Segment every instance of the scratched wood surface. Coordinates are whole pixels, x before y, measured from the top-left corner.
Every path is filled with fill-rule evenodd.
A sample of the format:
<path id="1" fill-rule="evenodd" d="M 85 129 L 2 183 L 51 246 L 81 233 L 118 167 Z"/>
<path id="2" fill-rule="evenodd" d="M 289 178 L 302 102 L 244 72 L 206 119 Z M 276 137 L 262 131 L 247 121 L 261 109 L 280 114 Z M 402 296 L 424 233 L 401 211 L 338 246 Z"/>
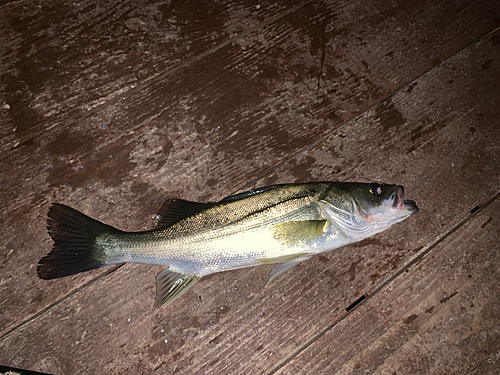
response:
<path id="1" fill-rule="evenodd" d="M 500 166 L 500 63 L 500 3 L 475 2 L 295 1 L 268 3 L 253 1 L 8 1 L 0 7 L 1 76 L 0 141 L 0 186 L 2 238 L 0 257 L 0 364 L 57 374 L 93 373 L 267 373 L 294 374 L 301 373 L 494 373 L 499 365 L 498 201 Z M 408 197 L 418 202 L 422 212 L 372 239 L 313 258 L 285 275 L 270 288 L 262 289 L 272 266 L 240 270 L 206 276 L 172 306 L 152 311 L 155 275 L 162 267 L 129 264 L 53 281 L 41 281 L 36 276 L 36 263 L 52 246 L 44 225 L 50 202 L 63 202 L 123 230 L 150 229 L 154 214 L 168 196 L 202 201 L 216 200 L 242 189 L 266 184 L 317 180 L 378 180 L 405 185 Z"/>

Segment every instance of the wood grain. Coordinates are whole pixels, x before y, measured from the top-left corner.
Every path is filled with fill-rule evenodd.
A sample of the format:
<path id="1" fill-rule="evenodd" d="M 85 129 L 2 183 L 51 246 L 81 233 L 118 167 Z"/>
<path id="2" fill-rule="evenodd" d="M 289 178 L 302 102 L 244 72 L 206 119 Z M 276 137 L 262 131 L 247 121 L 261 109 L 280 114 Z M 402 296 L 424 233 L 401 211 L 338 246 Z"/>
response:
<path id="1" fill-rule="evenodd" d="M 134 2 L 52 2 L 13 2 L 0 9 L 2 37 L 1 115 L 0 198 L 4 206 L 0 218 L 4 230 L 0 260 L 1 274 L 0 361 L 11 366 L 64 374 L 96 372 L 117 373 L 293 373 L 310 346 L 359 297 L 376 290 L 462 219 L 498 192 L 499 136 L 497 121 L 499 68 L 497 61 L 500 35 L 493 31 L 500 23 L 498 4 L 351 2 L 287 2 L 274 5 L 246 2 L 180 3 L 144 3 L 140 10 Z M 151 218 L 165 198 L 175 196 L 201 201 L 218 199 L 244 188 L 267 183 L 315 180 L 376 179 L 405 184 L 409 198 L 417 200 L 422 210 L 416 217 L 369 241 L 314 258 L 283 277 L 272 288 L 263 289 L 270 266 L 206 276 L 173 307 L 153 312 L 154 276 L 161 268 L 129 264 L 107 275 L 101 270 L 49 283 L 35 278 L 36 261 L 51 247 L 45 228 L 46 210 L 51 201 L 63 202 L 124 230 L 139 230 L 151 227 Z M 476 360 L 462 359 L 478 369 L 487 367 L 493 351 Z M 363 369 L 376 354 L 356 347 Z M 316 371 L 329 366 L 322 351 L 311 365 Z M 404 359 L 405 351 L 390 351 L 395 367 Z M 397 345 L 382 333 L 377 345 Z M 380 292 L 382 303 L 392 303 Z"/>
<path id="2" fill-rule="evenodd" d="M 441 232 L 443 225 L 436 225 L 436 213 L 428 207 L 436 201 L 434 196 L 419 195 L 441 185 L 440 176 L 435 174 L 424 175 L 420 172 L 424 185 L 429 187 L 410 195 L 421 204 L 422 211 L 413 221 L 413 225 L 406 223 L 386 234 L 378 237 L 363 248 L 359 246 L 348 247 L 309 262 L 297 270 L 298 274 L 277 282 L 276 291 L 254 290 L 265 283 L 266 273 L 258 269 L 235 271 L 209 277 L 193 288 L 180 306 L 151 314 L 147 301 L 152 301 L 154 269 L 144 266 L 132 266 L 140 275 L 120 270 L 110 276 L 109 281 L 84 292 L 75 299 L 55 310 L 42 320 L 31 324 L 29 337 L 13 337 L 9 340 L 22 340 L 32 355 L 36 337 L 43 336 L 52 348 L 60 338 L 61 322 L 48 331 L 45 319 L 59 321 L 58 315 L 68 317 L 63 338 L 73 344 L 64 348 L 64 352 L 73 351 L 71 358 L 77 357 L 79 346 L 90 347 L 90 343 L 97 339 L 101 353 L 109 351 L 104 357 L 114 360 L 104 365 L 111 372 L 134 371 L 164 371 L 195 372 L 200 368 L 205 372 L 237 372 L 256 371 L 298 347 L 339 316 L 351 302 L 371 288 Z M 439 160 L 434 167 L 447 177 L 451 185 L 446 196 L 452 203 L 460 203 L 441 212 L 441 221 L 454 224 L 472 206 L 480 202 L 482 193 L 492 194 L 499 181 L 492 179 L 490 188 L 484 192 L 469 184 L 488 170 L 496 167 L 498 154 L 494 148 L 498 131 L 478 114 L 492 112 L 491 102 L 481 101 L 481 108 L 464 109 L 465 115 L 448 123 L 445 115 L 456 118 L 454 111 L 442 112 L 438 103 L 433 107 L 448 125 L 438 134 L 422 140 L 426 147 L 419 147 L 410 153 L 402 152 L 400 156 L 406 160 L 405 167 L 416 172 L 424 159 Z M 421 83 L 418 87 L 428 88 L 421 93 L 416 90 L 406 94 L 406 102 L 413 102 L 416 97 L 438 98 L 441 91 L 438 85 Z M 146 286 L 129 295 L 109 291 L 118 287 L 130 291 L 141 281 Z M 478 130 L 473 142 L 464 142 L 471 137 L 467 127 L 473 122 Z M 360 141 L 355 131 L 355 136 L 337 137 L 344 144 Z M 439 82 L 439 72 L 446 76 L 448 72 L 444 69 L 426 77 L 431 82 Z M 464 154 L 483 150 L 474 157 L 456 158 L 452 151 Z M 463 200 L 463 193 L 467 185 L 474 194 L 471 201 Z M 50 364 L 62 366 L 65 356 L 60 352 Z M 92 371 L 84 362 L 85 354 L 77 366 L 80 371 Z M 464 56 L 457 56 L 457 64 L 474 69 L 469 62 L 464 64 Z M 372 129 L 372 123 L 361 121 L 351 125 Z M 122 337 L 129 318 L 136 324 L 126 330 L 131 336 Z M 486 41 L 476 46 L 487 49 L 492 47 Z M 254 344 L 252 355 L 243 348 Z M 473 162 L 477 160 L 488 160 L 493 164 Z M 441 96 L 444 101 L 459 99 Z M 476 75 L 477 82 L 482 84 L 481 75 Z M 414 232 L 406 230 L 413 227 L 420 228 Z M 379 165 L 379 173 L 384 173 L 384 167 Z M 453 166 L 444 155 L 456 162 Z M 457 144 L 469 145 L 458 149 Z M 430 91 L 429 87 L 437 88 L 435 92 Z M 472 57 L 478 54 L 463 53 Z M 116 349 L 121 345 L 122 354 Z M 93 334 L 87 337 L 91 329 Z"/>
<path id="3" fill-rule="evenodd" d="M 49 129 L 56 127 L 64 128 L 75 122 L 90 109 L 98 107 L 94 116 L 103 129 L 120 118 L 120 108 L 114 107 L 102 108 L 102 105 L 119 96 L 129 97 L 131 90 L 154 80 L 161 81 L 161 75 L 175 75 L 180 68 L 218 50 L 233 38 L 286 13 L 300 2 L 291 1 L 260 7 L 255 1 L 182 1 L 166 2 L 144 1 L 139 5 L 133 1 L 99 1 L 87 0 L 70 3 L 58 0 L 49 2 L 18 2 L 2 9 L 3 74 L 2 78 L 4 99 L 10 106 L 6 125 L 12 125 L 8 132 L 2 134 L 2 150 L 17 148 L 33 141 L 35 137 L 43 137 Z"/>

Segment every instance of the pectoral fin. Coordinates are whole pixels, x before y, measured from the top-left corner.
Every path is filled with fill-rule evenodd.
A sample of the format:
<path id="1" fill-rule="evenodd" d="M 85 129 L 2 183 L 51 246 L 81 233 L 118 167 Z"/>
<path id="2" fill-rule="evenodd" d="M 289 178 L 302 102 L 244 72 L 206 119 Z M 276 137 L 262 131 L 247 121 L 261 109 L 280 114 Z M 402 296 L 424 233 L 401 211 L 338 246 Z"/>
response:
<path id="1" fill-rule="evenodd" d="M 279 265 L 272 269 L 270 276 L 265 286 L 266 287 L 272 284 L 277 277 L 294 267 L 300 263 L 310 258 L 312 256 L 303 256 Z"/>
<path id="2" fill-rule="evenodd" d="M 157 275 L 157 283 L 156 296 L 154 306 L 155 309 L 163 305 L 167 305 L 180 296 L 185 292 L 198 280 L 198 276 L 180 272 L 177 272 L 170 269 L 166 269 Z"/>
<path id="3" fill-rule="evenodd" d="M 277 224 L 272 227 L 274 239 L 276 239 L 285 245 L 293 245 L 299 243 L 305 243 L 313 241 L 323 235 L 327 222 L 326 220 L 306 220 L 302 221 L 293 221 Z"/>

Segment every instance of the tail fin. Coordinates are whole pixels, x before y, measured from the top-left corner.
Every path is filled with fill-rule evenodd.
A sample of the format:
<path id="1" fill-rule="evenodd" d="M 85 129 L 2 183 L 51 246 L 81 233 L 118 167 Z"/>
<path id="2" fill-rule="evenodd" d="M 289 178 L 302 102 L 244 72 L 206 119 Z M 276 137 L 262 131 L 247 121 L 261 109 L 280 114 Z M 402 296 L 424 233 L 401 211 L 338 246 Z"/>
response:
<path id="1" fill-rule="evenodd" d="M 37 269 L 37 273 L 41 279 L 51 279 L 63 277 L 98 268 L 109 265 L 103 246 L 96 243 L 96 238 L 105 233 L 114 234 L 122 232 L 87 216 L 74 209 L 62 204 L 53 204 L 50 208 L 48 214 L 47 229 L 54 242 L 53 248 L 51 252 L 40 260 Z"/>

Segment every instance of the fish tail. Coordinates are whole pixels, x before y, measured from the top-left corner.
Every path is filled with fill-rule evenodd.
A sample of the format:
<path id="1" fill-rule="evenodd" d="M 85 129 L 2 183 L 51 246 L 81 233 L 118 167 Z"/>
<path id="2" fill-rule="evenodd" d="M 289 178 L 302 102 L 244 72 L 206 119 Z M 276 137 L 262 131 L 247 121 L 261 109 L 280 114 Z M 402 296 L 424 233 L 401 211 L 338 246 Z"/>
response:
<path id="1" fill-rule="evenodd" d="M 104 245 L 99 243 L 98 238 L 104 234 L 117 234 L 122 232 L 110 226 L 93 219 L 72 208 L 62 204 L 53 204 L 50 208 L 48 214 L 47 229 L 54 242 L 52 251 L 40 260 L 37 269 L 38 276 L 42 279 L 50 279 L 59 278 L 102 267 L 112 264 L 117 262 L 110 262 L 106 253 Z"/>

